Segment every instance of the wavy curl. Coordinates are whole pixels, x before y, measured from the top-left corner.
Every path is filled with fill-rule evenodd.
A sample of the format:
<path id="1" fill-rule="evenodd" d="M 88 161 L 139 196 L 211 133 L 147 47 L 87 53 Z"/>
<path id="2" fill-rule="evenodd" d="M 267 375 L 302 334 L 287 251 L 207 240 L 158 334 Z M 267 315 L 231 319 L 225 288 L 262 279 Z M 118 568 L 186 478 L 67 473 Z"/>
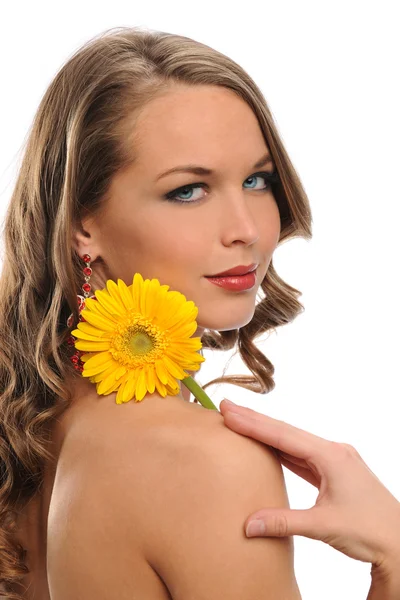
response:
<path id="1" fill-rule="evenodd" d="M 64 325 L 70 312 L 78 319 L 77 295 L 81 285 L 80 259 L 70 245 L 73 229 L 85 215 L 98 213 L 106 201 L 111 180 L 116 173 L 135 162 L 135 147 L 124 133 L 147 102 L 165 93 L 175 84 L 223 86 L 238 94 L 254 110 L 280 178 L 273 186 L 273 192 L 279 207 L 281 226 L 280 243 L 293 237 L 311 238 L 311 214 L 308 199 L 297 174 L 286 152 L 264 97 L 250 76 L 234 61 L 208 46 L 183 36 L 139 28 L 118 27 L 107 30 L 91 39 L 71 56 L 55 76 L 42 98 L 25 144 L 23 156 L 3 227 L 5 250 L 0 283 L 0 577 L 1 597 L 16 600 L 23 598 L 24 579 L 29 570 L 29 557 L 18 540 L 18 514 L 41 488 L 45 464 L 53 459 L 50 444 L 52 426 L 70 405 L 71 395 L 67 382 L 77 375 L 68 359 L 66 340 L 72 330 Z M 257 336 L 292 321 L 304 308 L 298 300 L 300 292 L 283 281 L 276 273 L 272 261 L 261 286 L 265 296 L 256 307 L 252 320 L 238 331 L 205 331 L 202 337 L 203 347 L 226 351 L 236 345 L 243 361 L 254 375 L 221 377 L 208 382 L 204 387 L 220 382 L 231 383 L 263 394 L 274 389 L 274 366 L 255 344 Z"/>

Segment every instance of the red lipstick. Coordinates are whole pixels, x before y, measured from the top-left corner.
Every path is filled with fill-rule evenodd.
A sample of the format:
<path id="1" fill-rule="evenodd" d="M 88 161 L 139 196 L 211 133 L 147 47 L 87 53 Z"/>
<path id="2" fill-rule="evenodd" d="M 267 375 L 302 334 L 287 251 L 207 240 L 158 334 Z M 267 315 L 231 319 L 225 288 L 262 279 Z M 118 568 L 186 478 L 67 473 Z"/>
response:
<path id="1" fill-rule="evenodd" d="M 244 275 L 256 269 L 258 265 L 258 264 L 254 263 L 247 266 L 240 265 L 226 271 L 224 271 L 220 273 L 209 276 L 207 277 L 235 276 L 240 275 Z"/>
<path id="2" fill-rule="evenodd" d="M 240 265 L 234 268 L 214 276 L 206 277 L 211 283 L 228 290 L 235 291 L 242 291 L 250 289 L 254 287 L 256 282 L 256 272 L 257 264 L 252 264 L 248 266 L 244 266 Z"/>

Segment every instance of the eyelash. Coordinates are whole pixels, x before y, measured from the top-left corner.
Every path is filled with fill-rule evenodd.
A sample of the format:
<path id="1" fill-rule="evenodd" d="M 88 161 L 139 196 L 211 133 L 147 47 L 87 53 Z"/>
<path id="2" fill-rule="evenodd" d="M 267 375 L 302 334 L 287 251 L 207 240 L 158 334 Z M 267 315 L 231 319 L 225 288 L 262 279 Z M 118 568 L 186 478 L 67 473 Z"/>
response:
<path id="1" fill-rule="evenodd" d="M 168 193 L 164 195 L 164 199 L 170 202 L 176 203 L 187 204 L 193 204 L 197 203 L 201 201 L 201 199 L 195 200 L 183 200 L 175 198 L 181 191 L 191 190 L 195 189 L 199 187 L 202 188 L 207 187 L 207 184 L 202 182 L 198 182 L 186 185 L 175 189 Z M 279 181 L 279 175 L 276 169 L 271 172 L 258 172 L 253 174 L 246 179 L 259 176 L 264 177 L 267 183 L 267 187 L 261 190 L 256 190 L 254 191 L 266 192 L 270 191 L 272 183 Z"/>

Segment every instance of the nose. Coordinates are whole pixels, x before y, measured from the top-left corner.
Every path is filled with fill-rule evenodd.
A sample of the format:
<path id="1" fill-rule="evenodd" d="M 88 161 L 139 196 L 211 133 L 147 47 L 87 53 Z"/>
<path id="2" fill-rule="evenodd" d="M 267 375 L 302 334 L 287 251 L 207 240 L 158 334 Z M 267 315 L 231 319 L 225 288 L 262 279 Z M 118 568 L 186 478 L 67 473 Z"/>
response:
<path id="1" fill-rule="evenodd" d="M 222 203 L 222 216 L 221 220 L 222 228 L 222 236 L 224 245 L 228 246 L 236 242 L 241 242 L 247 245 L 255 244 L 258 240 L 260 235 L 259 227 L 257 223 L 263 216 L 258 214 L 257 208 L 260 204 L 254 201 L 244 192 L 241 193 L 236 190 L 227 193 L 227 201 Z"/>

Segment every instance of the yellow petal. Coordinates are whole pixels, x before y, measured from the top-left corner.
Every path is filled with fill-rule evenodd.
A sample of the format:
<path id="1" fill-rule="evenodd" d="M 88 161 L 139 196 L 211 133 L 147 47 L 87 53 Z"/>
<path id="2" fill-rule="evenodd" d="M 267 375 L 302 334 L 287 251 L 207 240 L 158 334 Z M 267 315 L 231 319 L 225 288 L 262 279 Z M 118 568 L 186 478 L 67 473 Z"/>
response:
<path id="1" fill-rule="evenodd" d="M 113 370 L 113 372 L 100 382 L 97 388 L 97 391 L 99 395 L 108 395 L 109 391 L 108 391 L 110 387 L 114 386 L 116 382 L 115 379 L 115 373 Z"/>
<path id="2" fill-rule="evenodd" d="M 119 387 L 118 388 L 116 399 L 116 402 L 119 404 L 123 402 L 123 390 L 129 373 L 126 373 L 124 377 L 122 379 Z M 111 389 L 113 389 L 115 387 L 113 386 Z M 109 394 L 111 390 L 108 392 Z"/>
<path id="3" fill-rule="evenodd" d="M 86 377 L 96 377 L 96 381 L 99 375 L 103 380 L 105 371 L 109 368 L 109 364 L 102 364 L 104 365 L 99 365 L 95 367 L 90 368 L 90 369 L 86 368 L 86 364 L 84 367 L 84 371 L 83 369 L 82 375 Z"/>
<path id="4" fill-rule="evenodd" d="M 111 360 L 112 360 L 112 356 L 110 352 L 101 352 L 95 354 L 87 359 L 85 363 L 85 367 L 92 368 L 99 365 L 106 364 Z M 81 359 L 83 360 L 83 358 L 81 355 Z"/>
<path id="5" fill-rule="evenodd" d="M 121 382 L 119 381 L 117 381 L 114 386 L 110 388 L 109 393 L 112 393 L 118 390 L 121 385 Z"/>
<path id="6" fill-rule="evenodd" d="M 79 339 L 85 340 L 98 341 L 107 341 L 109 342 L 111 338 L 110 338 L 106 332 L 97 330 L 98 332 L 98 336 L 90 335 L 84 332 L 80 330 L 80 328 L 71 332 L 73 336 L 74 336 Z M 81 323 L 78 324 L 81 325 Z"/>
<path id="7" fill-rule="evenodd" d="M 121 302 L 117 302 L 114 298 L 110 296 L 109 292 L 105 289 L 103 290 L 95 290 L 95 294 L 98 299 L 98 302 L 108 310 L 111 314 L 115 314 L 119 316 L 124 316 L 125 310 Z"/>
<path id="8" fill-rule="evenodd" d="M 120 305 L 122 301 L 117 283 L 111 279 L 107 280 L 106 285 L 107 290 L 112 298 L 116 301 L 118 305 Z"/>
<path id="9" fill-rule="evenodd" d="M 167 386 L 167 394 L 170 395 L 177 395 L 180 393 L 180 389 L 179 386 L 173 387 Z"/>
<path id="10" fill-rule="evenodd" d="M 118 363 L 115 362 L 109 352 L 102 352 L 91 359 L 84 364 L 84 369 L 82 374 L 87 377 L 95 376 L 97 381 L 99 379 L 103 379 L 110 373 L 114 371 L 118 367 Z M 90 361 L 99 356 L 103 357 L 108 355 L 107 359 L 102 361 L 92 362 Z M 96 376 L 102 374 L 100 378 Z"/>
<path id="11" fill-rule="evenodd" d="M 75 342 L 75 348 L 79 350 L 90 352 L 99 351 L 104 351 L 109 350 L 110 346 L 110 342 L 98 342 L 83 340 L 79 340 Z"/>
<path id="12" fill-rule="evenodd" d="M 104 334 L 104 330 L 99 330 L 99 328 L 95 327 L 87 322 L 79 322 L 79 328 L 78 328 L 80 331 L 85 333 L 96 337 L 103 336 Z"/>
<path id="13" fill-rule="evenodd" d="M 134 307 L 135 311 L 140 312 L 140 306 L 141 306 L 140 302 L 141 292 L 142 294 L 143 279 L 142 275 L 139 273 L 135 273 L 134 275 L 133 282 L 131 288 L 131 292 L 134 304 Z"/>
<path id="14" fill-rule="evenodd" d="M 185 376 L 184 372 L 181 367 L 180 367 L 172 360 L 166 355 L 164 355 L 163 360 L 166 367 L 173 377 L 180 379 L 184 378 Z"/>
<path id="15" fill-rule="evenodd" d="M 145 373 L 144 369 L 139 369 L 138 380 L 137 379 L 136 390 L 136 397 L 138 401 L 142 400 L 146 393 L 147 393 L 147 389 Z"/>
<path id="16" fill-rule="evenodd" d="M 99 314 L 104 317 L 108 319 L 113 323 L 118 323 L 120 319 L 119 315 L 111 314 L 105 307 L 100 304 L 97 300 L 88 298 L 86 301 L 86 306 L 92 313 Z"/>
<path id="17" fill-rule="evenodd" d="M 201 349 L 203 345 L 200 337 L 196 336 L 185 340 L 181 340 L 179 343 L 180 346 L 185 347 L 185 349 L 197 350 Z"/>
<path id="18" fill-rule="evenodd" d="M 155 361 L 155 366 L 156 374 L 158 378 L 164 385 L 167 383 L 168 379 L 168 373 L 163 361 L 163 359 L 162 359 Z"/>
<path id="19" fill-rule="evenodd" d="M 99 314 L 95 314 L 95 313 L 85 309 L 82 311 L 82 315 L 85 319 L 90 324 L 94 326 L 103 331 L 111 332 L 115 332 L 115 324 Z M 80 329 L 80 323 L 76 326 Z"/>
<path id="20" fill-rule="evenodd" d="M 175 323 L 170 326 L 169 329 L 171 333 L 181 326 L 185 326 L 190 323 L 194 322 L 198 314 L 198 310 L 196 306 L 191 307 L 186 305 L 188 304 L 181 306 L 175 315 Z"/>
<path id="21" fill-rule="evenodd" d="M 130 401 L 133 397 L 135 392 L 135 385 L 137 378 L 138 371 L 135 369 L 136 370 L 131 370 L 127 378 L 124 388 L 122 392 L 122 402 L 126 402 Z"/>
<path id="22" fill-rule="evenodd" d="M 169 375 L 169 379 L 166 385 L 166 389 L 174 388 L 176 386 L 177 378 L 174 378 L 170 373 Z M 185 377 L 180 378 L 179 381 L 180 381 L 186 377 L 188 376 L 188 374 L 186 375 L 185 373 Z"/>
<path id="23" fill-rule="evenodd" d="M 172 326 L 176 324 L 176 315 L 182 305 L 182 301 L 181 294 L 177 292 L 170 292 L 170 294 L 177 294 L 169 298 L 164 309 L 164 317 L 161 325 L 164 329 L 168 329 Z"/>
<path id="24" fill-rule="evenodd" d="M 146 316 L 151 317 L 154 313 L 154 305 L 158 305 L 158 297 L 160 289 L 160 285 L 158 279 L 151 279 L 147 296 L 146 305 Z"/>
<path id="25" fill-rule="evenodd" d="M 155 390 L 155 374 L 154 365 L 150 364 L 146 366 L 146 370 L 147 384 L 148 392 L 152 394 Z"/>
<path id="26" fill-rule="evenodd" d="M 197 328 L 197 323 L 195 320 L 194 322 L 186 323 L 185 325 L 181 325 L 178 323 L 174 331 L 173 327 L 169 330 L 172 337 L 175 335 L 181 337 L 179 338 L 191 337 L 196 330 Z"/>
<path id="27" fill-rule="evenodd" d="M 98 354 L 96 353 L 92 353 L 88 352 L 88 353 L 81 354 L 80 358 L 82 362 L 86 362 L 87 361 L 92 357 L 96 356 Z"/>
<path id="28" fill-rule="evenodd" d="M 158 393 L 163 397 L 165 397 L 167 394 L 167 389 L 165 385 L 157 378 L 156 377 L 155 383 Z"/>
<path id="29" fill-rule="evenodd" d="M 189 353 L 185 353 L 185 352 L 180 350 L 178 346 L 176 346 L 176 349 L 169 348 L 168 351 L 168 355 L 172 360 L 178 364 L 179 364 L 183 369 L 185 364 L 192 361 L 190 360 L 194 354 Z"/>
<path id="30" fill-rule="evenodd" d="M 118 285 L 122 301 L 124 304 L 126 309 L 129 310 L 133 309 L 134 307 L 132 296 L 128 287 L 123 280 L 119 279 L 118 280 Z"/>
<path id="31" fill-rule="evenodd" d="M 96 382 L 103 380 L 109 376 L 110 374 L 115 373 L 116 368 L 120 365 L 113 360 L 108 364 L 104 370 L 100 370 L 102 366 L 101 365 L 97 367 L 99 370 L 96 374 L 91 375 L 90 372 L 93 369 L 87 370 L 85 363 L 84 368 L 82 375 L 86 377 L 93 377 Z"/>
<path id="32" fill-rule="evenodd" d="M 102 372 L 95 375 L 88 377 L 89 381 L 93 382 L 91 383 L 96 383 L 102 381 L 102 380 L 104 377 L 104 376 L 103 372 Z M 83 376 L 85 377 L 85 370 L 83 370 L 82 375 Z"/>
<path id="33" fill-rule="evenodd" d="M 140 298 L 140 310 L 141 314 L 147 317 L 147 299 L 151 282 L 149 279 L 146 279 L 142 287 L 142 290 Z"/>
<path id="34" fill-rule="evenodd" d="M 168 292 L 167 288 L 170 286 L 160 286 L 158 293 L 154 297 L 148 309 L 148 317 L 154 319 L 155 324 L 161 325 L 164 317 L 165 298 Z"/>
<path id="35" fill-rule="evenodd" d="M 126 373 L 128 369 L 127 368 L 125 365 L 122 365 L 115 370 L 115 379 L 118 380 Z"/>

